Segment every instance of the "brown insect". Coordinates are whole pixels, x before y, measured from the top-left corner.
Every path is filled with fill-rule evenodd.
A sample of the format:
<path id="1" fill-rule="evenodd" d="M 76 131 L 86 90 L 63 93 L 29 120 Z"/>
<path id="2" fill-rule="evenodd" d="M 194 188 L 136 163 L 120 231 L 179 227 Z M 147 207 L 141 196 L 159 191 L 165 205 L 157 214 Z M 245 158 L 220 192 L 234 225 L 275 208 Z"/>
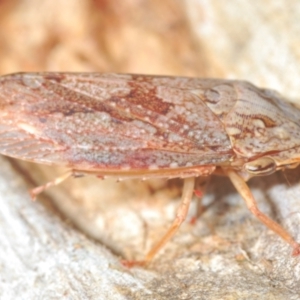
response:
<path id="1" fill-rule="evenodd" d="M 162 239 L 145 257 L 144 263 L 149 262 L 154 256 L 175 233 L 185 218 L 191 201 L 196 177 L 209 175 L 215 173 L 227 175 L 243 198 L 249 209 L 256 217 L 293 247 L 293 255 L 300 255 L 300 246 L 282 227 L 259 210 L 246 182 L 250 177 L 270 174 L 276 171 L 296 166 L 300 160 L 300 133 L 299 110 L 287 102 L 278 94 L 270 90 L 260 89 L 245 81 L 150 76 L 144 75 L 81 73 L 26 73 L 1 76 L 0 81 L 0 153 L 25 160 L 51 165 L 62 165 L 70 169 L 69 173 L 31 191 L 34 197 L 49 186 L 57 184 L 70 175 L 83 174 L 94 174 L 105 177 L 114 176 L 121 178 L 172 178 L 177 177 L 184 178 L 182 201 L 173 224 Z"/>

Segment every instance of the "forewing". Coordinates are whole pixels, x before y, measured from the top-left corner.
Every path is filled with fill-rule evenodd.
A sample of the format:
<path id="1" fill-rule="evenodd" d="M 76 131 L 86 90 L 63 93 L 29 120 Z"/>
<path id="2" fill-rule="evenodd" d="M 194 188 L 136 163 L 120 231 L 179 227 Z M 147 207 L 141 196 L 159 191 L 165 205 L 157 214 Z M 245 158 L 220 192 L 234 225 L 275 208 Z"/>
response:
<path id="1" fill-rule="evenodd" d="M 0 80 L 0 153 L 40 163 L 65 165 L 74 169 L 85 170 L 146 170 L 193 167 L 194 166 L 225 164 L 233 155 L 229 139 L 218 118 L 196 94 L 191 91 L 195 89 L 206 89 L 216 82 L 174 77 L 156 77 L 137 75 L 129 75 L 86 73 L 29 73 L 3 76 Z"/>
<path id="2" fill-rule="evenodd" d="M 211 89 L 205 94 L 199 95 L 204 101 L 215 115 L 217 115 L 223 124 L 232 144 L 232 148 L 239 157 L 251 160 L 265 155 L 276 159 L 278 165 L 287 163 L 284 161 L 294 159 L 299 162 L 300 134 L 300 111 L 280 95 L 274 91 L 258 88 L 248 82 L 242 81 L 233 81 L 229 84 L 223 83 Z"/>

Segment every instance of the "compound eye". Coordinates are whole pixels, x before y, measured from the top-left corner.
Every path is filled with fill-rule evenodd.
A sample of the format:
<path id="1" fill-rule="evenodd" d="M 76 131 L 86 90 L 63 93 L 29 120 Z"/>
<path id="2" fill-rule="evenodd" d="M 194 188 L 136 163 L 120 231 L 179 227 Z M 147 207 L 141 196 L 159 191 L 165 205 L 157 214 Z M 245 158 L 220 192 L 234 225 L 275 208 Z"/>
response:
<path id="1" fill-rule="evenodd" d="M 244 164 L 244 167 L 247 172 L 252 175 L 258 176 L 267 175 L 271 174 L 275 172 L 277 168 L 275 161 L 271 158 L 267 157 L 262 157 L 250 162 Z"/>

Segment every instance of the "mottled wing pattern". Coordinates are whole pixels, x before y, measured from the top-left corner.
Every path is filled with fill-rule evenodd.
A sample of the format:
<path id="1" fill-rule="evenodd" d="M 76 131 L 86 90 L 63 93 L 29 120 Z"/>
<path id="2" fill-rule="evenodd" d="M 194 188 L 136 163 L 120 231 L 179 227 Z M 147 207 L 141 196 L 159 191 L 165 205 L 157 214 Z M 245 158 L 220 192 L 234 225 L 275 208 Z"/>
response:
<path id="1" fill-rule="evenodd" d="M 300 135 L 300 127 L 299 110 L 291 104 L 286 101 L 282 96 L 277 93 L 270 90 L 259 89 L 249 83 L 236 87 L 238 100 L 233 111 L 229 113 L 227 118 L 226 127 L 233 128 L 232 141 L 235 145 L 236 152 L 246 157 L 253 157 L 267 153 L 275 155 L 275 153 L 281 156 L 285 156 L 285 151 L 288 151 L 286 159 L 294 157 L 293 148 L 299 159 Z M 231 134 L 230 130 L 226 131 Z"/>
<path id="2" fill-rule="evenodd" d="M 245 161 L 268 155 L 277 160 L 278 164 L 285 164 L 284 160 L 290 160 L 294 158 L 299 162 L 300 134 L 300 113 L 298 109 L 288 102 L 279 94 L 271 90 L 258 88 L 250 83 L 243 81 L 228 81 L 207 90 L 202 94 L 199 90 L 198 94 L 208 106 L 215 115 L 217 115 L 223 124 L 232 144 L 232 149 L 239 157 L 244 159 Z"/>
<path id="3" fill-rule="evenodd" d="M 25 73 L 2 76 L 0 80 L 0 153 L 11 156 L 40 163 L 65 165 L 72 168 L 82 170 L 148 170 L 176 168 L 186 168 L 198 166 L 224 164 L 233 156 L 230 141 L 217 115 L 213 113 L 195 91 L 208 90 L 219 84 L 219 80 L 205 80 L 188 78 L 117 74 L 79 73 Z"/>

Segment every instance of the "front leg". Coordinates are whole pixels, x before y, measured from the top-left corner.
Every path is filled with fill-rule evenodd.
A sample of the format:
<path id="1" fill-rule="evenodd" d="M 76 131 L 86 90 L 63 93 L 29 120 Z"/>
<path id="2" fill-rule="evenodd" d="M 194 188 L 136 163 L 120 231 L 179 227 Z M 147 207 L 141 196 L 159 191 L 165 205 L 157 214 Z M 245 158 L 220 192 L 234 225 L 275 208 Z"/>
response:
<path id="1" fill-rule="evenodd" d="M 300 254 L 300 246 L 286 230 L 280 225 L 261 212 L 257 206 L 256 202 L 248 186 L 242 177 L 232 170 L 224 168 L 224 173 L 228 175 L 228 176 L 239 193 L 243 198 L 247 206 L 251 213 L 255 215 L 258 219 L 274 232 L 280 236 L 284 240 L 293 247 L 293 251 L 292 256 L 296 256 Z"/>

